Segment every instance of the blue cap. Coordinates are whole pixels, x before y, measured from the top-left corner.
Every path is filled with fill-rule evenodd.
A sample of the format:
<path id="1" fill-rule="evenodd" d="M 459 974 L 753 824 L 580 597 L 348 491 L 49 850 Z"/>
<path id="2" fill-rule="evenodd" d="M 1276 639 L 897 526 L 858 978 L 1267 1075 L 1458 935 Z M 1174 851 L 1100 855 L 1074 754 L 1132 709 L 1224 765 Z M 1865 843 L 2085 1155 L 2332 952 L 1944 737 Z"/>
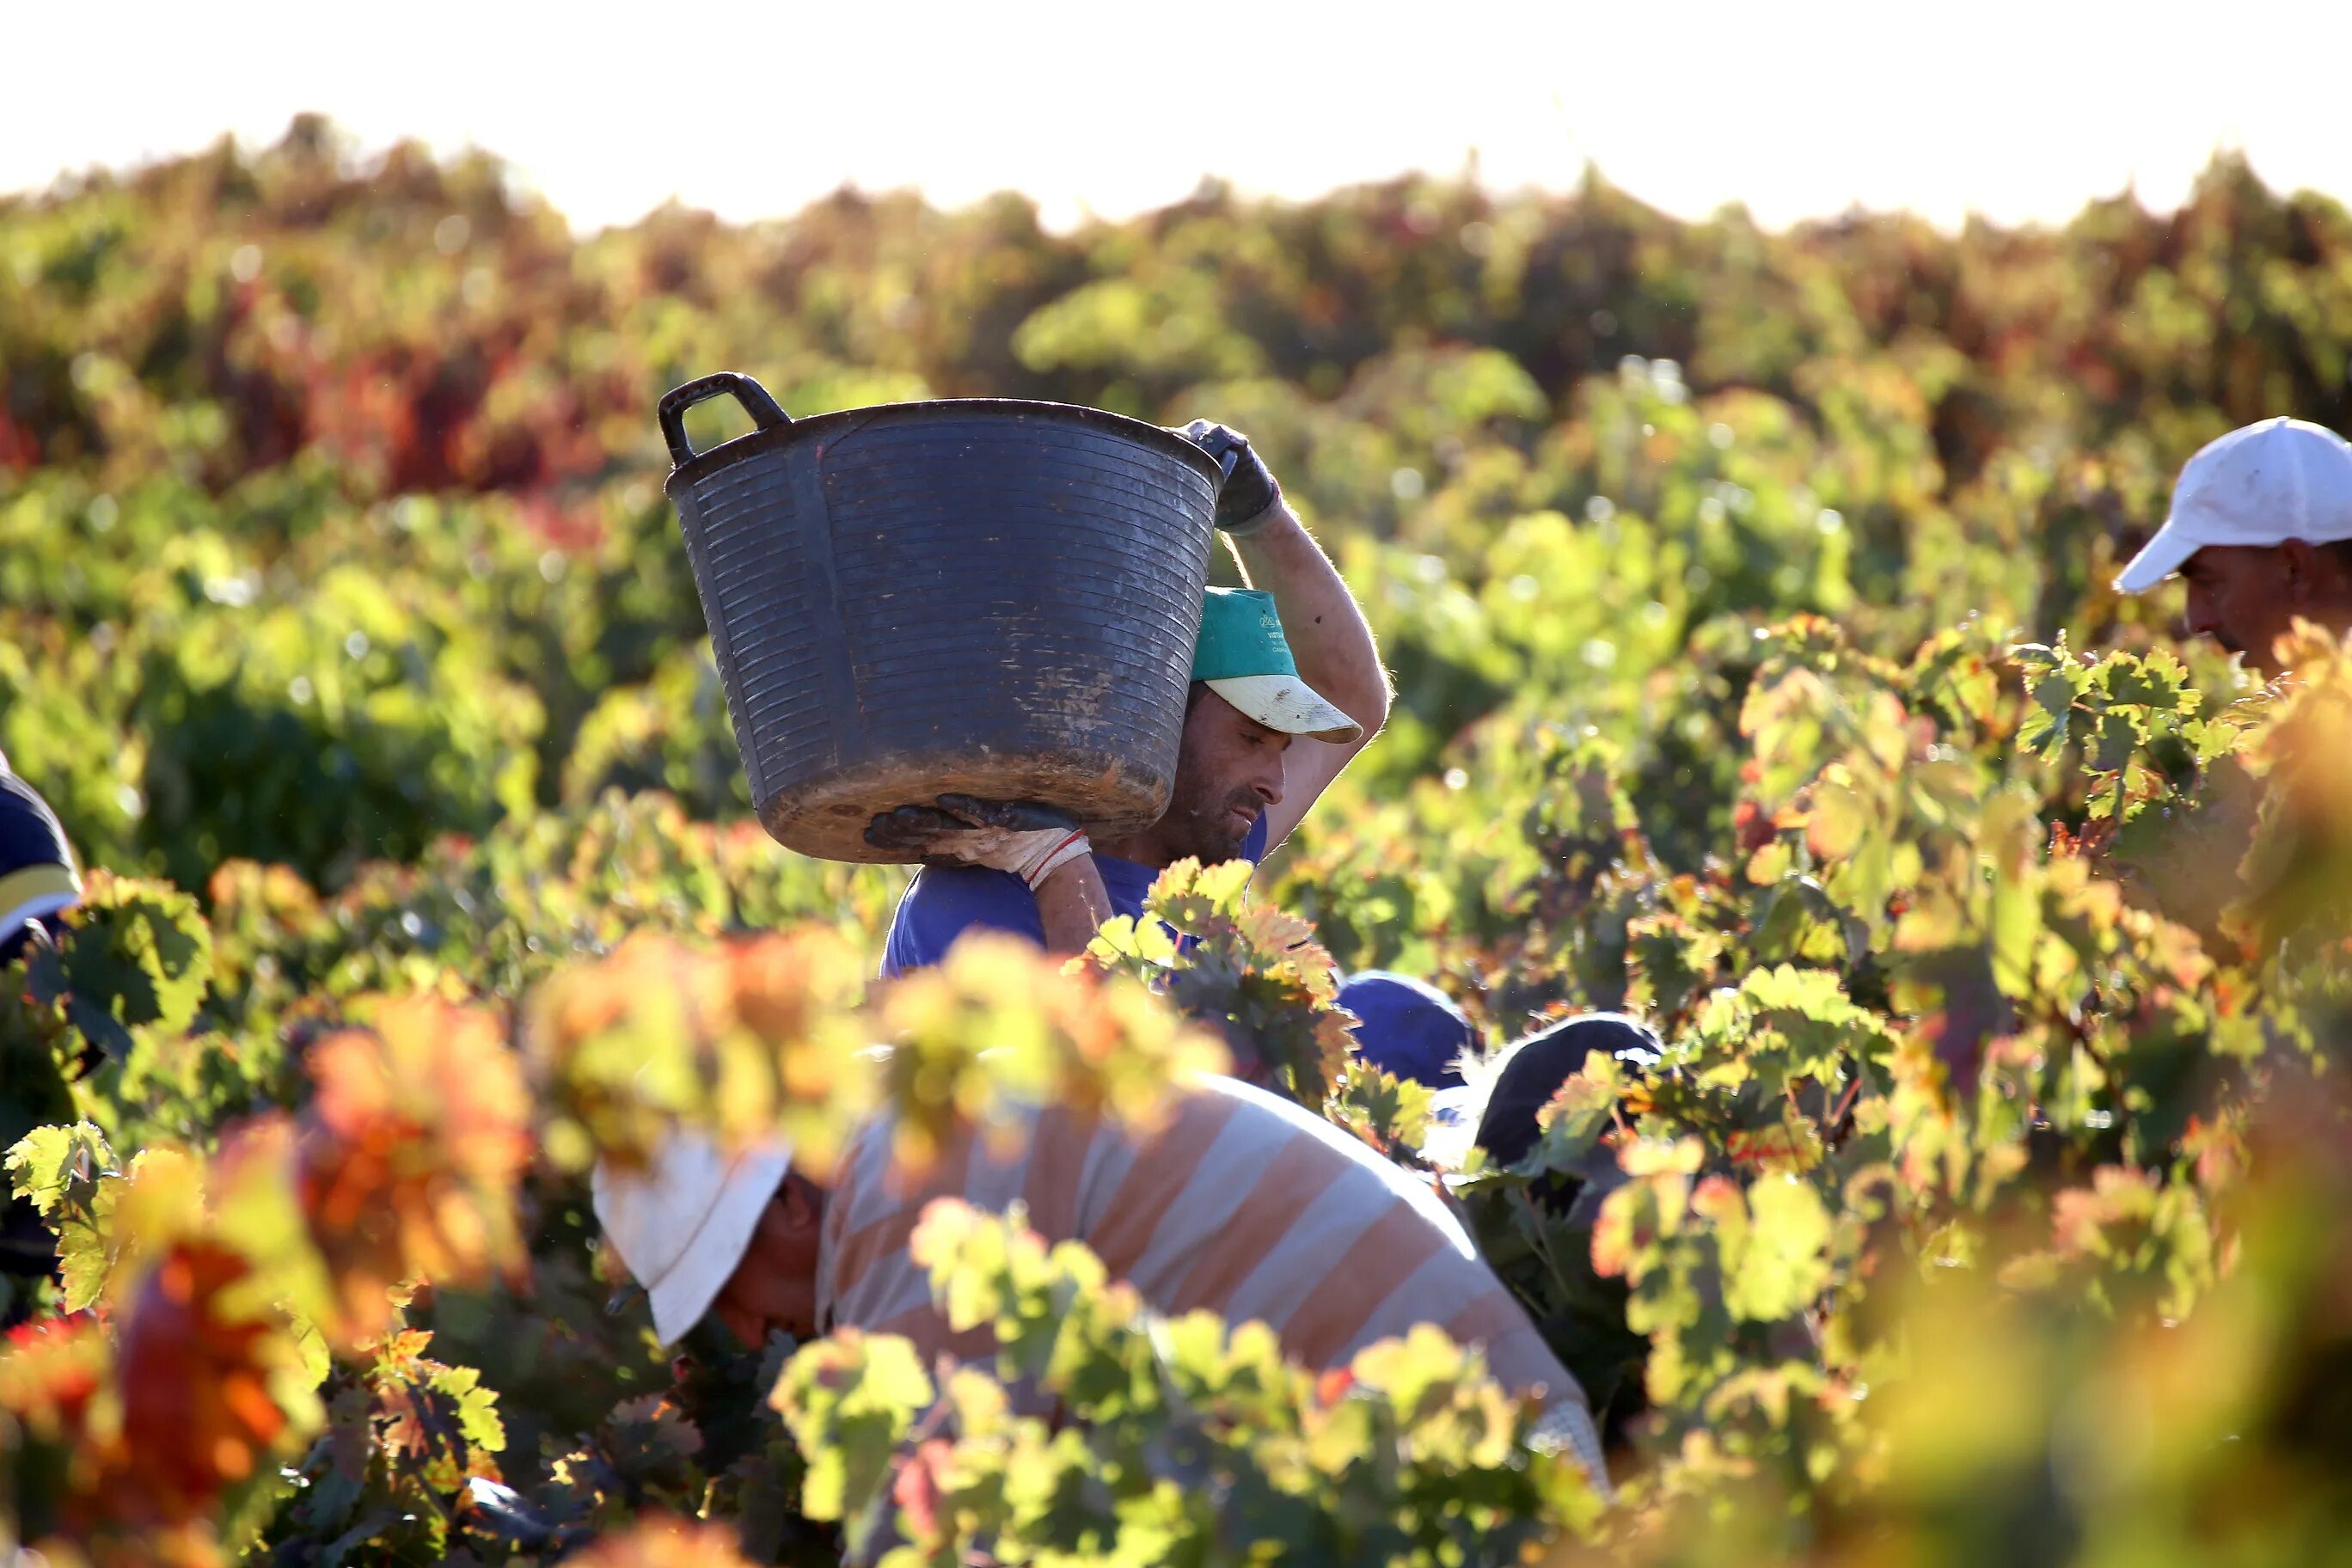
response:
<path id="1" fill-rule="evenodd" d="M 1354 1032 L 1357 1053 L 1365 1060 L 1397 1077 L 1438 1089 L 1458 1085 L 1464 1080 L 1453 1063 L 1474 1041 L 1470 1020 L 1450 998 L 1423 981 L 1388 972 L 1370 971 L 1350 977 L 1339 989 L 1337 1002 L 1361 1020 Z"/>

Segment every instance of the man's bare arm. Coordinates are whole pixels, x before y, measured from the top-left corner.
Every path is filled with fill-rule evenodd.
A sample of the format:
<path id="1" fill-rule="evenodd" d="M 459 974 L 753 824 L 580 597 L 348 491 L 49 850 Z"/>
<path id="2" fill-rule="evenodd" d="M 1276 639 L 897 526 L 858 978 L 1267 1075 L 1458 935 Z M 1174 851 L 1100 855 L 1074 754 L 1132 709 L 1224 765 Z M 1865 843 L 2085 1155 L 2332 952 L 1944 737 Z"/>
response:
<path id="1" fill-rule="evenodd" d="M 1099 870 L 1089 854 L 1055 868 L 1036 889 L 1034 895 L 1044 929 L 1046 951 L 1055 953 L 1074 953 L 1085 951 L 1099 927 L 1113 912 Z"/>
<path id="2" fill-rule="evenodd" d="M 1293 742 L 1286 756 L 1284 799 L 1267 811 L 1268 848 L 1285 840 L 1320 795 L 1381 729 L 1389 712 L 1390 689 L 1370 626 L 1338 570 L 1286 503 L 1278 500 L 1272 517 L 1231 542 L 1248 585 L 1271 593 L 1303 680 L 1363 727 L 1355 742 L 1341 743 L 1301 738 Z"/>

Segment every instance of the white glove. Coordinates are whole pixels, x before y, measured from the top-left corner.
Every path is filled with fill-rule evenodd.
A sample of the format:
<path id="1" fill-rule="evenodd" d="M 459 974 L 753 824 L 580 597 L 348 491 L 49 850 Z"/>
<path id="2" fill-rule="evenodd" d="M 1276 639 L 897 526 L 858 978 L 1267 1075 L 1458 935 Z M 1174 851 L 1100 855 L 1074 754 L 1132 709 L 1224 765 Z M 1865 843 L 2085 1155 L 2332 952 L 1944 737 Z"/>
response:
<path id="1" fill-rule="evenodd" d="M 1019 876 L 1033 893 L 1059 868 L 1092 852 L 1089 840 L 1062 812 L 1036 803 L 987 801 L 958 794 L 939 796 L 937 806 L 907 806 L 876 816 L 864 835 L 870 845 L 933 860 L 945 860 L 986 867 Z"/>

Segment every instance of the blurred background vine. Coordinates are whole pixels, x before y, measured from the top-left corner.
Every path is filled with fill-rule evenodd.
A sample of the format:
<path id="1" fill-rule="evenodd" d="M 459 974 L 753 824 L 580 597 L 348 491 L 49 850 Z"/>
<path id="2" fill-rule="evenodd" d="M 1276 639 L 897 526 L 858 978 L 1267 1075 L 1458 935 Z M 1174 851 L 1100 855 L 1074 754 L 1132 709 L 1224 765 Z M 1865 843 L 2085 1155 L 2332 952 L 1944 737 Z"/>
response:
<path id="1" fill-rule="evenodd" d="M 1403 1562 L 2305 1563 L 2351 1561 L 2352 1308 L 2344 1070 L 2352 987 L 2352 658 L 2314 637 L 2295 690 L 2258 694 L 2218 653 L 2173 641 L 2170 602 L 2108 588 L 2198 445 L 2260 416 L 2352 422 L 2352 213 L 2219 159 L 2175 215 L 2108 201 L 2055 229 L 1671 220 L 1601 181 L 1548 198 L 1421 178 L 1276 204 L 1217 189 L 1136 220 L 1048 233 L 1016 195 L 955 211 L 850 193 L 749 227 L 675 208 L 581 239 L 487 156 L 356 158 L 334 126 L 306 118 L 284 137 L 0 201 L 0 752 L 54 804 L 94 877 L 65 940 L 11 971 L 0 1008 L 0 1142 L 62 1270 L 5 1279 L 0 1521 L 56 1561 L 830 1561 L 898 1533 L 900 1558 L 1242 1562 L 1267 1547 Z M 1234 886 L 1171 887 L 1160 906 L 1201 948 L 1102 954 L 1103 975 L 952 991 L 954 1038 L 866 985 L 902 873 L 790 857 L 753 824 L 649 418 L 661 390 L 717 367 L 754 374 L 795 414 L 930 395 L 1045 397 L 1247 430 L 1363 599 L 1399 687 L 1395 718 L 1255 892 L 1297 921 L 1243 917 Z M 1519 1165 L 1452 1173 L 1480 1242 L 1604 1412 L 1622 1495 L 1607 1510 L 1525 1449 L 1515 1415 L 1450 1345 L 1408 1342 L 1328 1386 L 1282 1375 L 1247 1336 L 1158 1339 L 1095 1268 L 985 1220 L 940 1221 L 929 1262 L 991 1302 L 1007 1359 L 940 1380 L 880 1341 L 665 1358 L 594 1236 L 580 1172 L 667 1119 L 791 1125 L 814 1151 L 886 1100 L 934 1121 L 990 1100 L 982 1047 L 1014 1044 L 1024 1086 L 1134 1111 L 1212 1050 L 1166 1005 L 1281 1037 L 1328 1114 L 1424 1176 L 1436 1162 L 1426 1098 L 1332 1061 L 1329 971 L 1378 964 L 1433 976 L 1497 1044 L 1571 1009 L 1627 1008 L 1658 1029 L 1660 1053 L 1585 1062 Z M 1059 1376 L 1125 1374 L 1159 1354 L 1183 1400 L 1086 1410 L 1094 1446 L 1012 1418 L 996 1386 L 1041 1332 L 1066 1334 Z M 699 1034 L 631 1002 L 682 976 L 735 1010 Z M 1110 1065 L 1038 1022 L 1096 1007 L 1118 1025 Z M 895 1033 L 940 1070 L 884 1081 L 859 1053 Z"/>

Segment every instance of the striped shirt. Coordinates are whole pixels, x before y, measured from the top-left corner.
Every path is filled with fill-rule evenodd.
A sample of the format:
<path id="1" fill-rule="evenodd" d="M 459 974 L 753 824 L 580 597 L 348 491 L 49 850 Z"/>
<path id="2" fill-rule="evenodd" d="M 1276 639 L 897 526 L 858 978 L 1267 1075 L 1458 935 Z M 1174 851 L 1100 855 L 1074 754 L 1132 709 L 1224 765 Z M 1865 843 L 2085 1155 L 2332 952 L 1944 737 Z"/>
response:
<path id="1" fill-rule="evenodd" d="M 888 1122 L 866 1129 L 844 1162 L 824 1217 L 817 1277 L 819 1323 L 908 1336 L 927 1361 L 940 1352 L 971 1360 L 994 1351 L 988 1326 L 954 1335 L 934 1305 L 928 1273 L 909 1258 L 908 1243 L 926 1204 L 949 1195 L 999 1214 L 1018 1200 L 1045 1242 L 1079 1241 L 1163 1316 L 1206 1309 L 1236 1324 L 1255 1319 L 1272 1327 L 1290 1358 L 1315 1371 L 1345 1365 L 1360 1349 L 1427 1321 L 1483 1350 L 1492 1373 L 1508 1389 L 1543 1402 L 1543 1432 L 1562 1438 L 1602 1487 L 1606 1478 L 1584 1395 L 1436 1193 L 1341 1129 L 1283 1099 L 1228 1078 L 1201 1078 L 1154 1134 L 1138 1135 L 1051 1107 L 1039 1111 L 1013 1157 L 1001 1163 L 970 1136 L 953 1142 L 920 1183 L 892 1182 Z"/>

